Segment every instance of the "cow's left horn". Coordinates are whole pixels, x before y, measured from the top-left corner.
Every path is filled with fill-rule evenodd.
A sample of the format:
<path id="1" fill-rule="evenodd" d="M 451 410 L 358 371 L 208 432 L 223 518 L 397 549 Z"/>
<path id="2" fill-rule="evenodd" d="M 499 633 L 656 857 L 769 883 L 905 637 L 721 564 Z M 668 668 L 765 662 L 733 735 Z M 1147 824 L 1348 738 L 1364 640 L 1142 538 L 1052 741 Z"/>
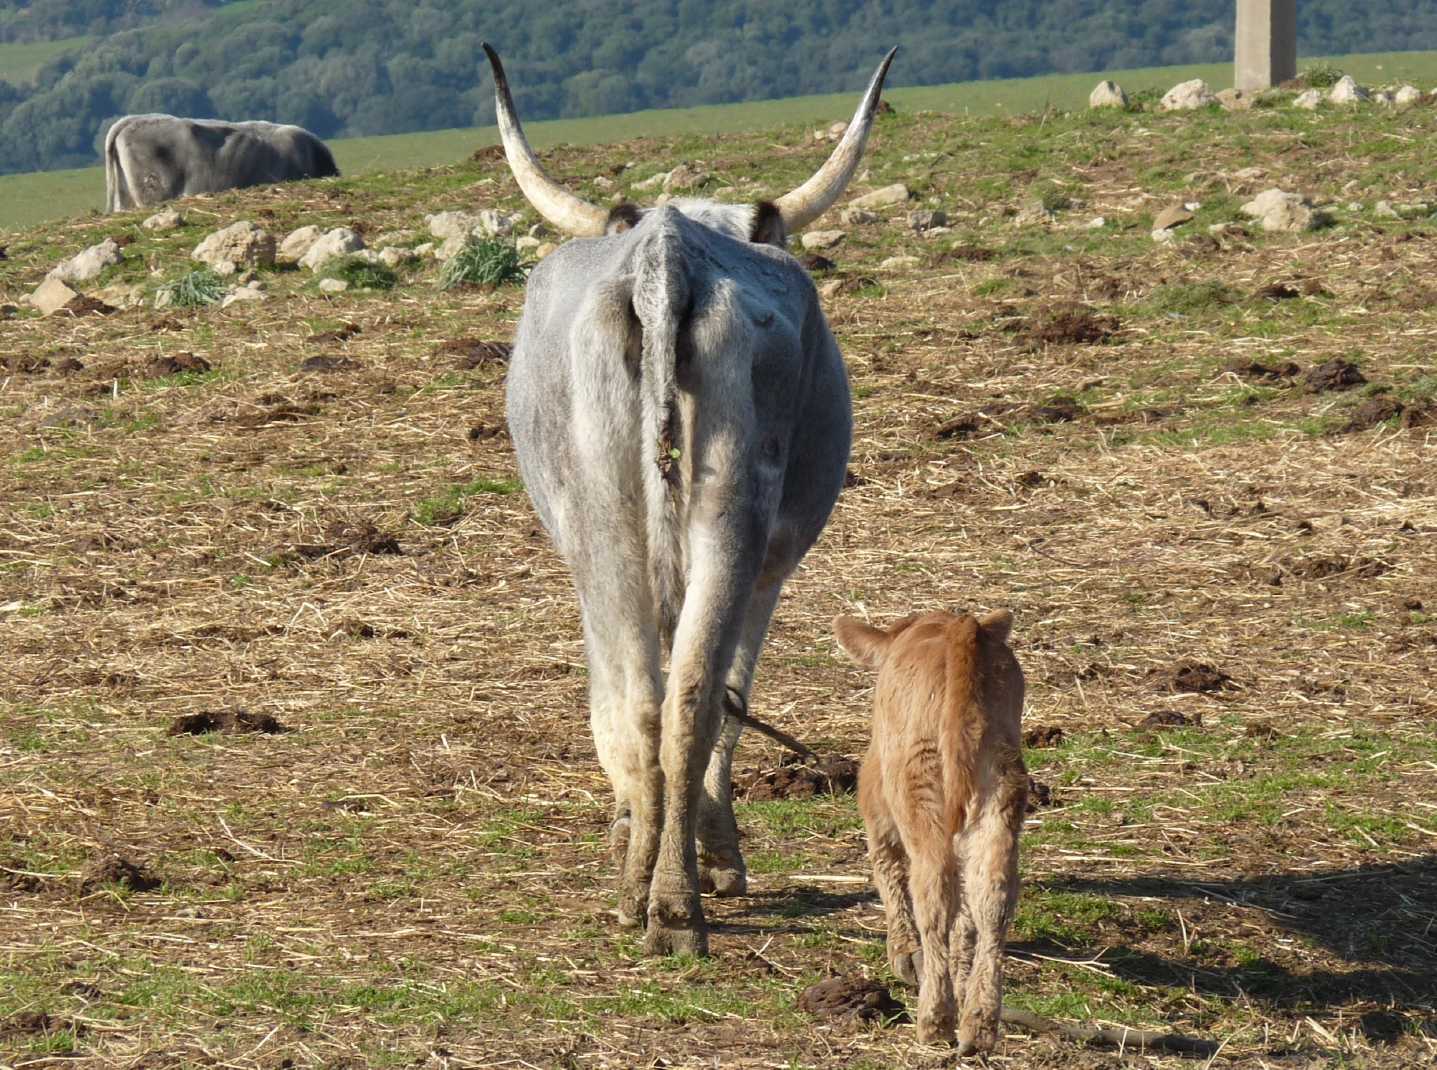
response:
<path id="1" fill-rule="evenodd" d="M 491 64 L 495 82 L 497 120 L 508 164 L 521 190 L 531 204 L 547 222 L 566 233 L 577 236 L 598 236 L 605 232 L 609 212 L 570 193 L 544 172 L 523 133 L 500 58 L 486 41 L 482 46 Z"/>
<path id="2" fill-rule="evenodd" d="M 782 216 L 786 231 L 792 234 L 815 220 L 842 195 L 859 164 L 874 120 L 885 76 L 897 51 L 896 46 L 885 57 L 877 69 L 859 106 L 843 137 L 829 158 L 819 170 L 801 186 L 779 198 L 774 202 Z"/>

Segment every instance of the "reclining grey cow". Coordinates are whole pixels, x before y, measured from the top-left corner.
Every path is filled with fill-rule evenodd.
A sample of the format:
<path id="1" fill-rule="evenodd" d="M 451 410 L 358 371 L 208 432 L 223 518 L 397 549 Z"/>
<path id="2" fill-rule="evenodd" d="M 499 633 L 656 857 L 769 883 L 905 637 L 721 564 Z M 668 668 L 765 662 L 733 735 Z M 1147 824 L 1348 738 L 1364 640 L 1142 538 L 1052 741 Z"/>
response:
<path id="1" fill-rule="evenodd" d="M 861 159 L 893 52 L 879 66 L 846 134 L 823 167 L 803 185 L 771 203 L 740 205 L 681 199 L 647 211 L 627 204 L 608 210 L 582 201 L 545 174 L 523 135 L 499 57 L 485 44 L 496 81 L 497 118 L 509 165 L 527 200 L 554 226 L 577 237 L 540 262 L 531 275 L 507 380 L 508 419 L 521 473 L 538 514 L 573 573 L 583 619 L 595 748 L 617 795 L 610 841 L 620 865 L 620 924 L 647 924 L 647 953 L 707 953 L 700 886 L 724 895 L 744 894 L 746 875 L 730 798 L 731 758 L 742 725 L 724 710 L 744 711 L 761 647 L 783 582 L 822 531 L 842 485 L 851 441 L 851 407 L 845 367 L 805 269 L 783 249 L 787 234 L 812 222 L 839 198 Z M 667 679 L 660 664 L 663 646 L 670 651 Z"/>
<path id="2" fill-rule="evenodd" d="M 283 181 L 336 176 L 340 174 L 328 147 L 315 135 L 300 127 L 259 121 L 233 123 L 206 119 L 190 119 L 158 114 L 124 116 L 112 125 L 105 138 L 106 210 L 112 212 L 156 204 L 177 197 Z"/>

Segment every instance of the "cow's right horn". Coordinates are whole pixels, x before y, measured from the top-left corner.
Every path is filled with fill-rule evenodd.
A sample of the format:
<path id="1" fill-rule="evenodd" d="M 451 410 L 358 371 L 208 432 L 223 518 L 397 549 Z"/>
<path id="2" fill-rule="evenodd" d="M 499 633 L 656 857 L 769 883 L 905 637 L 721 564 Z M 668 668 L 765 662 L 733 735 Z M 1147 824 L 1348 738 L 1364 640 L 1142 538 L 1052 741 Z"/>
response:
<path id="1" fill-rule="evenodd" d="M 844 135 L 829 158 L 815 174 L 801 186 L 773 202 L 782 216 L 786 232 L 793 233 L 813 222 L 840 197 L 858 167 L 874 120 L 885 76 L 897 51 L 896 46 L 886 55 L 873 76 L 867 90 Z"/>
<path id="2" fill-rule="evenodd" d="M 523 133 L 500 58 L 486 41 L 482 46 L 490 61 L 495 81 L 497 121 L 508 164 L 521 190 L 531 204 L 547 222 L 565 233 L 577 236 L 598 236 L 605 232 L 609 212 L 575 196 L 552 179 L 544 172 Z"/>

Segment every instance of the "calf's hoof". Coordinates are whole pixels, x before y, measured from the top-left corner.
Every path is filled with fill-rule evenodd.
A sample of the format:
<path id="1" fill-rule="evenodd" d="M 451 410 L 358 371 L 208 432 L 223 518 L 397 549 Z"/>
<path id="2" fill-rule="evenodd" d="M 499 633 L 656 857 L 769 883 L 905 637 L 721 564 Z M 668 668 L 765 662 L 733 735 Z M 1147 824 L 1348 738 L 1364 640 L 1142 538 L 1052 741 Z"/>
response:
<path id="1" fill-rule="evenodd" d="M 637 928 L 643 925 L 648 911 L 648 900 L 647 889 L 637 888 L 626 881 L 621 883 L 618 907 L 618 918 L 620 927 L 628 929 Z"/>
<path id="2" fill-rule="evenodd" d="M 964 1056 L 991 1052 L 996 1045 L 998 1037 L 998 1023 L 996 1015 L 965 1014 L 958 1032 L 958 1055 Z"/>
<path id="3" fill-rule="evenodd" d="M 890 968 L 893 974 L 904 984 L 917 989 L 923 969 L 923 953 L 921 949 L 916 949 L 911 951 L 899 952 L 890 956 Z"/>
<path id="4" fill-rule="evenodd" d="M 917 1038 L 920 1043 L 931 1045 L 950 1045 L 954 1043 L 955 1037 L 954 1021 L 951 1015 L 938 1012 L 924 1013 L 921 1009 L 917 1021 Z"/>
<path id="5" fill-rule="evenodd" d="M 700 872 L 700 888 L 702 892 L 711 893 L 719 897 L 739 897 L 747 894 L 746 869 L 741 864 L 737 867 L 725 865 L 702 866 Z"/>
<path id="6" fill-rule="evenodd" d="M 656 956 L 683 954 L 702 957 L 708 955 L 707 932 L 697 894 L 683 892 L 663 893 L 651 891 L 644 951 L 647 955 Z"/>

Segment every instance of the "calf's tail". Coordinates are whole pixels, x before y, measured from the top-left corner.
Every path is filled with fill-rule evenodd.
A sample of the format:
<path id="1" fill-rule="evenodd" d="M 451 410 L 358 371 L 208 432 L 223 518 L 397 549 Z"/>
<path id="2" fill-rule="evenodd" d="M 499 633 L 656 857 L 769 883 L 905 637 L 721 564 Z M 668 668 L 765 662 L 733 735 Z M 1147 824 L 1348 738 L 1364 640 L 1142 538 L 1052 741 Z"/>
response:
<path id="1" fill-rule="evenodd" d="M 946 702 L 940 738 L 942 758 L 947 830 L 950 836 L 963 828 L 976 801 L 974 797 L 978 781 L 977 761 L 979 757 L 985 724 L 978 695 L 980 665 L 979 624 L 973 616 L 966 614 L 949 626 L 946 672 Z"/>

